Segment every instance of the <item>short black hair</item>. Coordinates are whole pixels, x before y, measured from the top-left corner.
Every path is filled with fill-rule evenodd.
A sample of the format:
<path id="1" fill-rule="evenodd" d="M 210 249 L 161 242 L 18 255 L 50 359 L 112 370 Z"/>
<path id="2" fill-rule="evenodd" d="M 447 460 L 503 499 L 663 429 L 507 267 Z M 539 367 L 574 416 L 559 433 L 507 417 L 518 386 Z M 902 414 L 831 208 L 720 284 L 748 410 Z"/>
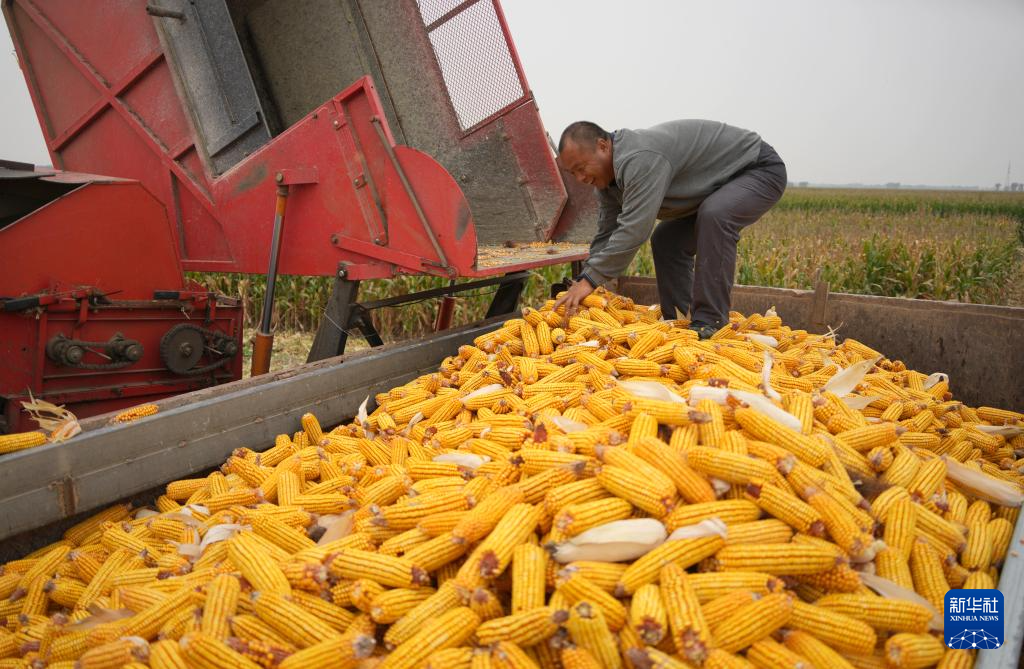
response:
<path id="1" fill-rule="evenodd" d="M 611 134 L 593 122 L 587 121 L 576 121 L 567 126 L 561 135 L 558 145 L 558 152 L 560 153 L 564 150 L 566 142 L 571 140 L 572 142 L 580 145 L 589 147 L 594 146 L 599 139 L 611 139 Z"/>

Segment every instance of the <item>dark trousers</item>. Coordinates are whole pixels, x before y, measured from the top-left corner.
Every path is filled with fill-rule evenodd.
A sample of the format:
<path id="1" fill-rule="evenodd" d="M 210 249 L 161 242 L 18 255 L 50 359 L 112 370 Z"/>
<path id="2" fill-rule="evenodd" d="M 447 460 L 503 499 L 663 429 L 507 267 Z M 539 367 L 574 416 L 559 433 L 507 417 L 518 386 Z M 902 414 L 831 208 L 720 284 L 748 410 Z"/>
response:
<path id="1" fill-rule="evenodd" d="M 771 146 L 763 141 L 757 163 L 739 173 L 706 198 L 692 216 L 657 223 L 651 239 L 651 245 L 663 318 L 675 318 L 677 309 L 684 317 L 689 311 L 692 322 L 719 326 L 727 321 L 736 266 L 737 243 L 742 229 L 755 222 L 781 198 L 787 184 L 787 173 L 784 163 Z"/>

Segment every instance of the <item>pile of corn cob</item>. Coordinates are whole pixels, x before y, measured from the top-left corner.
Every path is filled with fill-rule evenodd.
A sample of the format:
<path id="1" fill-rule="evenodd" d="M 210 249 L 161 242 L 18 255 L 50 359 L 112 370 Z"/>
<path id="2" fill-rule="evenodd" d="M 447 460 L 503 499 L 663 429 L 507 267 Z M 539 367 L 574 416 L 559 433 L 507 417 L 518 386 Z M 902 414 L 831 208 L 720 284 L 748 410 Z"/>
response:
<path id="1" fill-rule="evenodd" d="M 570 318 L 546 308 L 527 311 L 443 361 L 438 371 L 376 396 L 376 409 L 328 432 L 308 413 L 299 431 L 261 452 L 243 448 L 207 477 L 173 481 L 151 509 L 110 508 L 65 532 L 64 539 L 4 567 L 0 579 L 0 667 L 290 668 L 294 667 L 495 668 L 969 667 L 972 651 L 945 649 L 940 632 L 943 593 L 950 588 L 993 588 L 1003 559 L 1020 559 L 1008 544 L 1021 500 L 1024 414 L 989 408 L 971 409 L 951 399 L 946 379 L 927 377 L 858 343 L 790 329 L 775 314 L 740 316 L 707 341 L 650 308 L 599 290 Z"/>

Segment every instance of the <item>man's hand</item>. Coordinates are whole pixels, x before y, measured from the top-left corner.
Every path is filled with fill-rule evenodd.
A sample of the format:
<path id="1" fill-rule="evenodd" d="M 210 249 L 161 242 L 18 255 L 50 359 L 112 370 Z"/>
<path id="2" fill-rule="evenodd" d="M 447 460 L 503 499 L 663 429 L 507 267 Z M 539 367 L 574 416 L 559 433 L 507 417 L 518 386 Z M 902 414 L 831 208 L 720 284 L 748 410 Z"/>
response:
<path id="1" fill-rule="evenodd" d="M 574 315 L 583 299 L 592 293 L 595 290 L 587 280 L 583 279 L 573 282 L 566 292 L 559 298 L 558 298 L 553 306 L 553 310 L 557 310 L 560 306 L 565 305 L 566 309 L 566 317 Z"/>

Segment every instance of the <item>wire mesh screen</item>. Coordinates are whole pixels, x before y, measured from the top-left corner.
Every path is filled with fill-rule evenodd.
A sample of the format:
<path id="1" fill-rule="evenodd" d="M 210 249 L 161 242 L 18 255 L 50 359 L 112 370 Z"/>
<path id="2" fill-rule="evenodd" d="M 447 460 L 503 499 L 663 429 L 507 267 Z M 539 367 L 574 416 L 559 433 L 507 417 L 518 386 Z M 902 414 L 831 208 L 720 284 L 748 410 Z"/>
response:
<path id="1" fill-rule="evenodd" d="M 478 0 L 437 25 L 430 25 L 457 7 L 468 4 L 450 0 L 417 0 L 424 23 L 430 28 L 429 37 L 462 131 L 471 128 L 524 97 L 524 90 L 492 0 Z"/>

